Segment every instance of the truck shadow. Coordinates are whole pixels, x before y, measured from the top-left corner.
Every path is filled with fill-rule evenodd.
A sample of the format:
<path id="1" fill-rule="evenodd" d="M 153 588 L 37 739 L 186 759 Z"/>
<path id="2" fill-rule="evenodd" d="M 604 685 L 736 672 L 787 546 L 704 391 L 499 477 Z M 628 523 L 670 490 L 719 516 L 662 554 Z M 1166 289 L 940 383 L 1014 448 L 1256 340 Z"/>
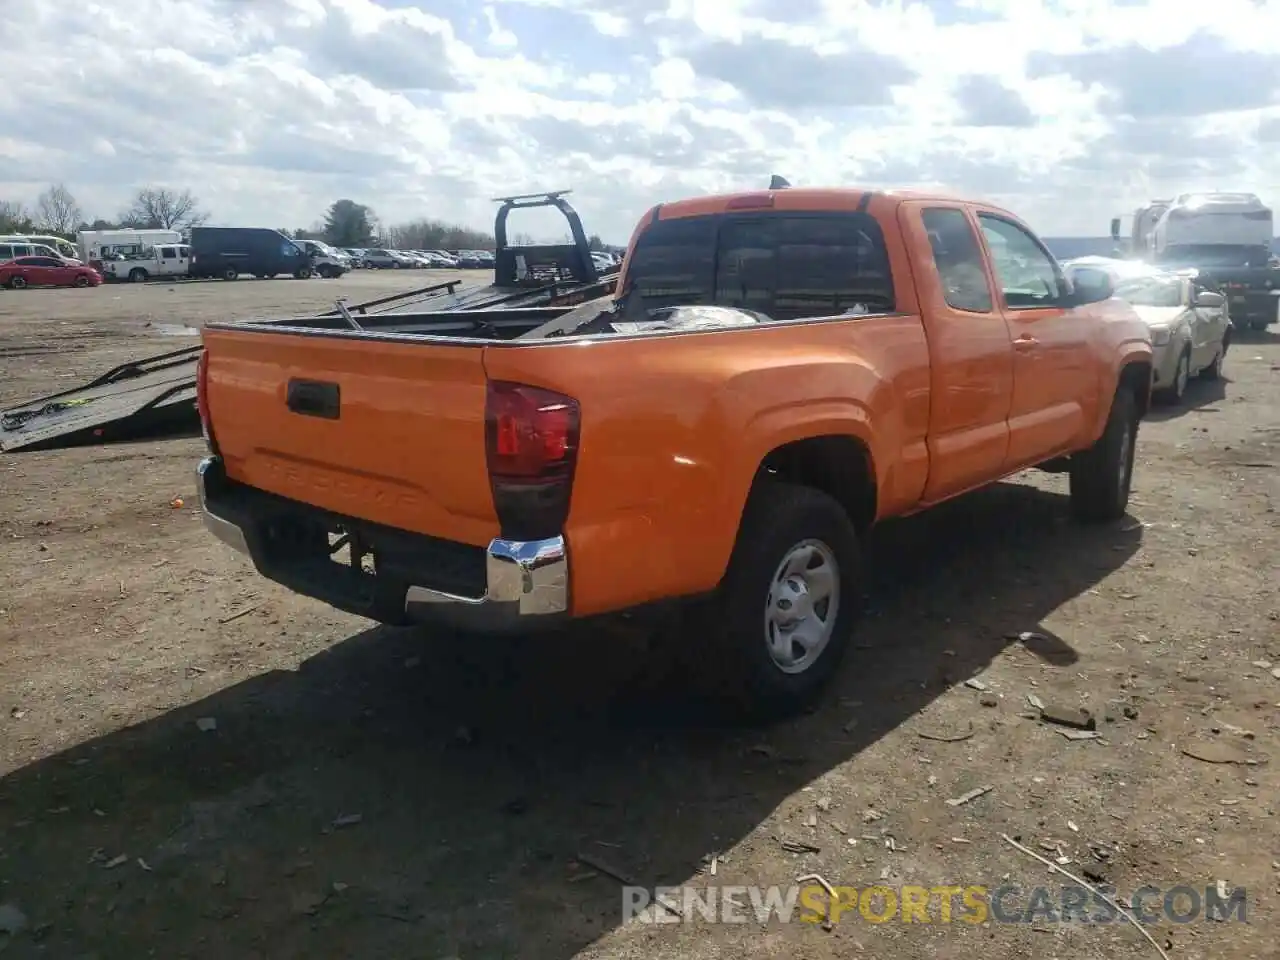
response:
<path id="1" fill-rule="evenodd" d="M 888 524 L 875 535 L 874 605 L 833 691 L 813 713 L 763 731 L 720 723 L 696 705 L 686 684 L 652 669 L 644 631 L 619 625 L 499 646 L 387 628 L 368 629 L 289 671 L 263 674 L 201 700 L 15 771 L 0 782 L 0 899 L 20 902 L 46 955 L 166 956 L 570 956 L 619 925 L 622 902 L 617 881 L 571 864 L 582 853 L 640 884 L 680 883 L 698 872 L 707 854 L 726 850 L 767 820 L 781 801 L 930 707 L 939 694 L 989 665 L 1024 630 L 1024 648 L 1051 664 L 1070 666 L 1078 655 L 1039 621 L 1122 565 L 1140 545 L 1140 525 L 1084 529 L 1067 520 L 1065 496 L 1005 482 L 918 517 Z"/>

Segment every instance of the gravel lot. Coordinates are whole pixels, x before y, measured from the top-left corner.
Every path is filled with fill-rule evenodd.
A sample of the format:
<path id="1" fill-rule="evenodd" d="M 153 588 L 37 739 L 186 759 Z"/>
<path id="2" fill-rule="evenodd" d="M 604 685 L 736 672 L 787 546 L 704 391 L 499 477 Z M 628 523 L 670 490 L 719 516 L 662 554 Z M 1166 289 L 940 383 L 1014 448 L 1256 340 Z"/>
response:
<path id="1" fill-rule="evenodd" d="M 188 439 L 0 456 L 0 935 L 4 957 L 433 958 L 455 957 L 888 958 L 1155 958 L 1159 953 L 1129 925 L 1117 923 L 947 923 L 871 923 L 853 910 L 829 931 L 813 923 L 623 925 L 619 873 L 639 884 L 786 884 L 813 872 L 835 885 L 1020 885 L 1011 910 L 1026 909 L 1031 886 L 1067 883 L 999 837 L 1003 834 L 1128 898 L 1141 885 L 1246 888 L 1246 922 L 1160 919 L 1147 929 L 1170 958 L 1273 958 L 1280 876 L 1280 597 L 1279 593 L 1280 339 L 1274 329 L 1233 344 L 1222 384 L 1195 384 L 1183 409 L 1157 409 L 1142 430 L 1131 520 L 1108 530 L 1080 530 L 1066 518 L 1064 478 L 1030 474 L 878 532 L 874 613 L 829 698 L 810 716 L 767 730 L 728 728 L 701 713 L 679 677 L 663 676 L 640 631 L 602 628 L 533 641 L 463 646 L 444 635 L 380 628 L 276 588 L 204 532 L 193 508 L 192 468 L 203 445 Z M 118 362 L 193 342 L 170 332 L 215 318 L 294 313 L 426 284 L 431 274 L 358 273 L 338 281 L 242 281 L 0 293 L 0 406 L 67 387 Z M 1090 708 L 1100 737 L 1073 741 L 1035 717 L 1027 695 L 1051 706 Z M 994 789 L 965 803 L 947 803 L 983 786 Z"/>

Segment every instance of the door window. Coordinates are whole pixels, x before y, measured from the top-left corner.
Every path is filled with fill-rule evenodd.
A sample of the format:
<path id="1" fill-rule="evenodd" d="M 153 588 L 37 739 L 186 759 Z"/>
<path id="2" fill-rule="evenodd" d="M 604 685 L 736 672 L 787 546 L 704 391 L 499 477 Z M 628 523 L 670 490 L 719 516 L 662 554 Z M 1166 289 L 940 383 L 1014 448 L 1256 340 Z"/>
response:
<path id="1" fill-rule="evenodd" d="M 1034 309 L 1059 305 L 1064 298 L 1068 288 L 1061 270 L 1054 259 L 1026 230 L 1007 220 L 988 214 L 979 214 L 979 219 L 1006 306 L 1011 309 Z"/>
<path id="2" fill-rule="evenodd" d="M 977 313 L 990 313 L 994 307 L 981 248 L 968 218 L 963 210 L 952 208 L 931 208 L 923 211 L 922 219 L 929 238 L 934 262 L 943 290 L 946 303 L 954 309 Z"/>
<path id="3" fill-rule="evenodd" d="M 175 247 L 162 247 L 160 250 L 160 255 L 161 259 L 174 259 L 177 255 Z"/>

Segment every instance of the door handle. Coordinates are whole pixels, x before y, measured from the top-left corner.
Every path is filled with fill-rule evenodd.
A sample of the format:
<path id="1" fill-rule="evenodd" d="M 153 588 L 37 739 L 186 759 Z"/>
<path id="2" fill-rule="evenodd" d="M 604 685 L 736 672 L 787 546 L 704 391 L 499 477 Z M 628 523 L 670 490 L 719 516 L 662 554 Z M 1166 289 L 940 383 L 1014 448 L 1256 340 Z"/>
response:
<path id="1" fill-rule="evenodd" d="M 1038 339 L 1030 336 L 1021 336 L 1013 341 L 1013 345 L 1015 349 L 1026 350 L 1033 349 L 1039 345 Z"/>

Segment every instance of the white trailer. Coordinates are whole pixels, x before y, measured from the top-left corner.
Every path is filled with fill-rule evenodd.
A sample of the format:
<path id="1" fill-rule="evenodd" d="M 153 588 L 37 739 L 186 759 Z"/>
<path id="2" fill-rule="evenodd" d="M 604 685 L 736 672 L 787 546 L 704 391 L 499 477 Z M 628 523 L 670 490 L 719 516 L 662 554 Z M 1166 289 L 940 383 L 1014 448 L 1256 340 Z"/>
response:
<path id="1" fill-rule="evenodd" d="M 77 238 L 82 260 L 90 263 L 103 260 L 103 255 L 141 255 L 145 249 L 160 244 L 175 244 L 183 242 L 182 232 L 176 230 L 156 229 L 117 229 L 115 230 L 81 231 Z"/>

